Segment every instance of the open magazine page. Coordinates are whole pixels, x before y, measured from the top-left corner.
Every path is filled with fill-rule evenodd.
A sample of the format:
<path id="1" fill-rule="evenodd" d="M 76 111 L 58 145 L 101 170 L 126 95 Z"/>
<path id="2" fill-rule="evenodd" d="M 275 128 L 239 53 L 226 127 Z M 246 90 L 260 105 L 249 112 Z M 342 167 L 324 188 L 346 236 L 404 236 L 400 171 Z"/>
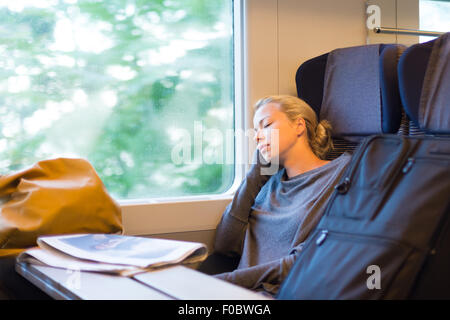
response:
<path id="1" fill-rule="evenodd" d="M 201 243 L 160 239 L 126 236 L 110 234 L 80 234 L 73 235 L 42 237 L 38 238 L 38 245 L 48 250 L 48 246 L 69 255 L 80 259 L 96 261 L 106 263 L 131 266 L 145 268 L 150 266 L 154 267 L 167 264 L 179 263 L 188 258 L 190 263 L 202 260 L 206 258 L 207 252 L 206 246 Z"/>

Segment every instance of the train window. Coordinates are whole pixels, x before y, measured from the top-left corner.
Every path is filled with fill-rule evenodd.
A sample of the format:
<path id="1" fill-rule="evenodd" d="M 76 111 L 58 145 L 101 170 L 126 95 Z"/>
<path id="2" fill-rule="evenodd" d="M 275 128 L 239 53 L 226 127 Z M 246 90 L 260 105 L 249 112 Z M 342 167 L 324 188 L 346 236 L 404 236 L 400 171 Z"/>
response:
<path id="1" fill-rule="evenodd" d="M 446 0 L 445 1 L 441 0 L 440 1 L 432 0 L 420 0 L 419 3 L 420 29 L 423 30 L 433 31 L 448 32 L 450 31 L 450 1 Z M 425 42 L 433 39 L 436 37 L 420 36 L 420 42 Z"/>
<path id="2" fill-rule="evenodd" d="M 14 171 L 40 160 L 61 156 L 86 158 L 93 164 L 111 194 L 118 199 L 135 199 L 221 193 L 231 186 L 234 178 L 234 139 L 233 2 L 228 0 L 0 0 L 0 120 L 0 173 Z"/>

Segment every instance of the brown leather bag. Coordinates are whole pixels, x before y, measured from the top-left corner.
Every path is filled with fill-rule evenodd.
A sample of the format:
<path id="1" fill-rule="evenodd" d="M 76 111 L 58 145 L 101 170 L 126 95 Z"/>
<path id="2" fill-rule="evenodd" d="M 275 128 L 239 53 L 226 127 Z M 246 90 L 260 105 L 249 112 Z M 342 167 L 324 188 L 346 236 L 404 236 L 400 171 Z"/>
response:
<path id="1" fill-rule="evenodd" d="M 24 248 L 36 245 L 37 236 L 53 234 L 84 233 L 114 233 L 122 231 L 121 212 L 120 206 L 112 199 L 92 166 L 88 161 L 81 159 L 59 158 L 39 162 L 31 167 L 18 172 L 0 176 L 0 249 Z"/>

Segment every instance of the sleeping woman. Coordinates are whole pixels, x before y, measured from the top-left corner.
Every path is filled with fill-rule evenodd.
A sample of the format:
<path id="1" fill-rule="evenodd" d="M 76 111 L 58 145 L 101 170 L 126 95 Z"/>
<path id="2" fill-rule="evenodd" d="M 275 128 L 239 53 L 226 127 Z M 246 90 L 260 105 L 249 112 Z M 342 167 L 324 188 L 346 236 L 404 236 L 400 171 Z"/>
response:
<path id="1" fill-rule="evenodd" d="M 225 211 L 217 228 L 215 241 L 214 252 L 199 269 L 216 277 L 253 290 L 262 291 L 274 295 L 291 268 L 302 245 L 323 214 L 327 203 L 351 156 L 346 153 L 331 161 L 326 161 L 325 157 L 332 147 L 331 126 L 327 121 L 323 120 L 318 123 L 314 110 L 301 99 L 291 96 L 270 96 L 259 100 L 255 106 L 254 124 L 257 147 L 256 158 L 261 155 L 266 162 L 278 160 L 281 169 L 271 176 L 264 175 L 260 161 L 255 161 Z M 226 267 L 232 268 L 227 272 L 223 272 Z"/>

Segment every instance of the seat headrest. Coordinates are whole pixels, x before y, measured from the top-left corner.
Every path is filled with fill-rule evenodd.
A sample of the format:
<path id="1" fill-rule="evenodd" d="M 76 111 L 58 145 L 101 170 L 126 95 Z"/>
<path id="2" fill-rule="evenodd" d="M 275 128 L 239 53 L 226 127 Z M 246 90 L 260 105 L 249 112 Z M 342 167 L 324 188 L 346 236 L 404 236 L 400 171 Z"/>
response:
<path id="1" fill-rule="evenodd" d="M 380 133 L 395 133 L 399 129 L 401 118 L 401 105 L 397 82 L 397 64 L 400 53 L 404 50 L 404 46 L 396 45 L 377 44 L 336 49 L 328 53 L 306 61 L 298 68 L 296 76 L 297 92 L 299 97 L 307 102 L 316 112 L 320 119 L 325 119 L 331 122 L 334 136 L 347 138 L 352 137 L 359 139 L 368 135 Z"/>
<path id="2" fill-rule="evenodd" d="M 400 95 L 405 112 L 414 124 L 419 128 L 427 133 L 438 134 L 450 134 L 450 109 L 449 105 L 450 97 L 450 33 L 446 33 L 437 39 L 424 43 L 414 45 L 407 49 L 401 57 L 398 66 Z"/>
<path id="3" fill-rule="evenodd" d="M 319 116 L 322 103 L 324 82 L 326 65 L 327 63 L 328 53 L 316 57 L 308 60 L 301 64 L 296 73 L 296 79 L 297 95 L 312 107 L 316 113 L 317 116 Z"/>

